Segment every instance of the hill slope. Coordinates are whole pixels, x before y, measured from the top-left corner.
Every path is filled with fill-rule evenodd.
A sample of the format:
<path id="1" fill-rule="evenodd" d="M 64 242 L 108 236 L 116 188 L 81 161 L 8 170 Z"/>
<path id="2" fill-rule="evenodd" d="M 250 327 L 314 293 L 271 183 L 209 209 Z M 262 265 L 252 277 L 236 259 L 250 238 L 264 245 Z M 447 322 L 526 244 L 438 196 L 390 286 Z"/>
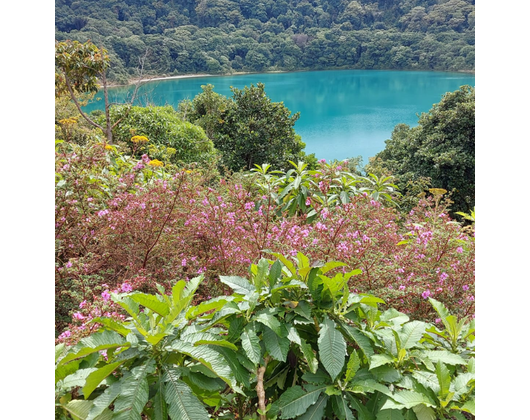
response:
<path id="1" fill-rule="evenodd" d="M 340 68 L 450 70 L 474 70 L 475 14 L 474 0 L 353 0 L 264 0 L 257 2 L 250 0 L 99 0 L 95 2 L 87 0 L 56 0 L 56 39 L 90 40 L 108 49 L 112 58 L 111 78 L 124 81 L 135 73 L 141 57 L 146 56 L 145 71 L 151 74 L 166 75 L 193 73 L 207 73 L 218 74 L 245 71 L 302 70 Z"/>

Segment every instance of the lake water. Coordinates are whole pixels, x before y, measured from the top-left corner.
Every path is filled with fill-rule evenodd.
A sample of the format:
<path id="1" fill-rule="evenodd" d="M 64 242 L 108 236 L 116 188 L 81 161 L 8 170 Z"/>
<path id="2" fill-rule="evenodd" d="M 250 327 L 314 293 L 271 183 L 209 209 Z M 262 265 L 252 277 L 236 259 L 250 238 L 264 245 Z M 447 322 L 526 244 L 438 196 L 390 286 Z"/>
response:
<path id="1" fill-rule="evenodd" d="M 396 124 L 403 123 L 413 126 L 417 125 L 418 115 L 431 109 L 432 105 L 440 101 L 444 93 L 456 90 L 463 85 L 475 86 L 475 75 L 458 73 L 361 70 L 332 70 L 304 72 L 255 74 L 230 76 L 215 76 L 152 81 L 143 85 L 139 91 L 139 104 L 170 105 L 176 108 L 182 99 L 191 99 L 201 91 L 201 85 L 214 84 L 214 92 L 231 97 L 230 85 L 240 89 L 251 84 L 264 83 L 266 94 L 275 102 L 283 102 L 290 111 L 302 114 L 295 125 L 295 130 L 306 144 L 305 153 L 314 153 L 320 159 L 333 160 L 361 156 L 365 165 L 369 158 L 385 148 L 385 140 L 389 139 Z M 122 102 L 133 92 L 131 87 L 110 89 L 111 102 Z M 103 105 L 101 101 L 87 105 L 86 110 L 103 109 Z"/>

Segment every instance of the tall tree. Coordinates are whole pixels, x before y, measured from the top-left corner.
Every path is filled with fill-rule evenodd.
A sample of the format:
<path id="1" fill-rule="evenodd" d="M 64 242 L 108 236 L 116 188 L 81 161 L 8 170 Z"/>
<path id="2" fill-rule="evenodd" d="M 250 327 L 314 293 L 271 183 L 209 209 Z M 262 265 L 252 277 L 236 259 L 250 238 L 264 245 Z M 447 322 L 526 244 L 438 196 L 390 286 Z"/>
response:
<path id="1" fill-rule="evenodd" d="M 225 166 L 234 171 L 253 168 L 255 164 L 269 163 L 276 168 L 286 168 L 289 160 L 296 160 L 306 158 L 303 150 L 305 145 L 294 131 L 294 126 L 299 117 L 299 112 L 292 115 L 290 110 L 281 102 L 272 102 L 265 92 L 264 84 L 258 82 L 257 86 L 252 85 L 243 89 L 232 88 L 233 97 L 228 100 L 215 93 L 212 85 L 203 86 L 203 92 L 192 101 L 192 111 L 187 114 L 190 121 L 203 127 L 214 143 L 216 148 L 222 153 L 222 161 Z"/>
<path id="2" fill-rule="evenodd" d="M 463 86 L 458 90 L 445 94 L 440 102 L 434 105 L 430 111 L 421 115 L 417 126 L 412 128 L 404 124 L 396 126 L 383 151 L 374 157 L 387 168 L 398 178 L 398 184 L 402 191 L 406 191 L 408 181 L 416 181 L 423 177 L 429 177 L 433 187 L 446 189 L 452 193 L 453 211 L 471 211 L 475 204 L 475 89 L 469 86 Z"/>
<path id="3" fill-rule="evenodd" d="M 107 71 L 111 62 L 106 49 L 98 47 L 90 41 L 83 43 L 76 41 L 67 40 L 61 42 L 55 41 L 56 96 L 69 95 L 81 116 L 91 125 L 102 130 L 108 143 L 113 143 L 112 131 L 122 120 L 111 122 L 110 111 L 111 104 L 109 100 L 108 93 Z M 100 124 L 83 111 L 78 95 L 97 92 L 99 88 L 98 82 L 101 82 L 104 94 L 105 110 L 105 125 Z M 134 102 L 140 82 L 136 86 L 130 101 L 130 105 Z M 143 68 L 143 62 L 141 62 L 141 75 Z"/>

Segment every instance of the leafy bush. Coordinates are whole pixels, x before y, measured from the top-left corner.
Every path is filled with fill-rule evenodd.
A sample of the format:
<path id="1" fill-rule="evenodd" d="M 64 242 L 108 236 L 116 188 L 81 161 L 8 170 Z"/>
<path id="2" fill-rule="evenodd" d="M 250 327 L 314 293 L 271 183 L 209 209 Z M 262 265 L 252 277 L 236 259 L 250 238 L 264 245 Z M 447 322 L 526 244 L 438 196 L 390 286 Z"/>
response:
<path id="1" fill-rule="evenodd" d="M 122 105 L 111 108 L 110 116 L 113 122 L 122 120 L 113 130 L 114 140 L 123 142 L 129 146 L 131 151 L 136 151 L 138 156 L 146 152 L 151 158 L 157 158 L 162 154 L 168 157 L 173 164 L 180 161 L 187 163 L 198 162 L 208 162 L 215 159 L 216 151 L 213 144 L 205 134 L 202 128 L 179 118 L 179 114 L 170 106 L 160 107 L 151 106 L 145 107 Z M 135 136 L 145 136 L 149 142 L 139 151 L 136 144 L 130 140 Z"/>
<path id="2" fill-rule="evenodd" d="M 190 305 L 201 278 L 177 282 L 168 296 L 162 287 L 156 296 L 137 292 L 112 296 L 113 300 L 128 312 L 129 320 L 117 321 L 103 317 L 92 320 L 102 328 L 72 347 L 56 345 L 56 406 L 59 414 L 85 420 L 110 418 L 112 410 L 117 418 L 138 419 L 142 417 L 200 420 L 210 418 L 311 419 L 467 419 L 462 413 L 474 416 L 474 322 L 456 318 L 438 301 L 429 299 L 441 319 L 442 329 L 422 321 L 411 321 L 408 316 L 393 309 L 379 310 L 380 299 L 371 295 L 352 293 L 347 286 L 350 278 L 359 275 L 360 270 L 346 271 L 344 263 L 332 262 L 311 264 L 307 257 L 299 252 L 293 261 L 278 253 L 275 261 L 262 259 L 250 269 L 250 279 L 236 276 L 221 276 L 220 280 L 233 290 L 233 294 Z"/>
<path id="3" fill-rule="evenodd" d="M 442 199 L 424 199 L 410 214 L 404 215 L 376 200 L 375 192 L 363 182 L 352 186 L 360 188 L 346 197 L 340 192 L 342 175 L 335 165 L 324 165 L 311 176 L 306 169 L 273 179 L 269 188 L 262 175 L 217 179 L 218 174 L 206 168 L 153 167 L 147 156 L 137 160 L 120 153 L 119 147 L 95 143 L 82 147 L 66 142 L 58 142 L 56 155 L 56 291 L 58 298 L 56 302 L 57 336 L 71 323 L 68 331 L 76 337 L 89 333 L 85 322 L 98 313 L 112 312 L 101 295 L 128 285 L 145 292 L 155 292 L 155 282 L 170 287 L 174 278 L 191 278 L 203 273 L 207 278 L 197 294 L 203 299 L 224 294 L 228 288 L 218 281 L 218 275 L 228 272 L 244 276 L 249 265 L 258 261 L 268 248 L 292 256 L 301 251 L 313 260 L 342 261 L 352 269 L 359 268 L 363 272 L 349 281 L 351 291 L 375 294 L 415 319 L 434 320 L 436 315 L 428 303 L 428 296 L 437 299 L 459 316 L 472 315 L 474 311 L 474 226 L 465 227 L 450 219 Z M 306 184 L 310 203 L 304 210 L 300 197 Z M 281 198 L 277 197 L 301 178 L 298 190 L 294 186 Z"/>

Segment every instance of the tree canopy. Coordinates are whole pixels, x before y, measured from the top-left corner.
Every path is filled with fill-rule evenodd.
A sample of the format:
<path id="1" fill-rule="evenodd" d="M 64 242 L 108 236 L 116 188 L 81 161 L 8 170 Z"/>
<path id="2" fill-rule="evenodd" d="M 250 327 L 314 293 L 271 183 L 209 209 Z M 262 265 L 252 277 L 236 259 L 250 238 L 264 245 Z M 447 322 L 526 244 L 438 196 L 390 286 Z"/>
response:
<path id="1" fill-rule="evenodd" d="M 259 82 L 256 86 L 252 85 L 243 89 L 232 88 L 233 96 L 229 99 L 214 92 L 212 85 L 203 86 L 203 92 L 195 97 L 191 103 L 185 104 L 181 107 L 181 112 L 185 112 L 190 121 L 203 127 L 213 141 L 216 148 L 222 153 L 222 164 L 231 170 L 251 169 L 256 165 L 267 163 L 280 168 L 285 168 L 289 160 L 295 161 L 300 158 L 305 157 L 303 150 L 305 145 L 301 140 L 300 136 L 295 133 L 294 126 L 299 117 L 299 113 L 292 115 L 290 110 L 281 102 L 272 102 L 265 92 L 265 85 Z"/>
<path id="2" fill-rule="evenodd" d="M 97 4 L 88 0 L 71 1 L 57 0 L 56 5 L 56 40 L 75 39 L 83 42 L 89 39 L 108 48 L 112 66 L 109 78 L 125 82 L 133 74 L 142 56 L 149 50 L 145 71 L 150 74 L 169 75 L 192 73 L 222 74 L 242 71 L 259 72 L 263 71 L 307 69 L 318 70 L 336 68 L 430 70 L 473 70 L 475 58 L 474 0 L 408 0 L 392 1 L 370 0 L 316 0 L 312 1 L 270 0 L 255 2 L 249 0 L 123 1 L 100 0 Z"/>
<path id="3" fill-rule="evenodd" d="M 423 177 L 430 178 L 432 186 L 452 192 L 453 211 L 471 211 L 475 204 L 475 88 L 463 85 L 459 90 L 445 94 L 440 102 L 434 105 L 430 111 L 421 115 L 417 126 L 412 128 L 404 124 L 397 125 L 392 134 L 391 139 L 387 140 L 385 149 L 374 158 L 397 177 L 401 191 L 406 191 L 409 181 L 416 181 Z"/>

